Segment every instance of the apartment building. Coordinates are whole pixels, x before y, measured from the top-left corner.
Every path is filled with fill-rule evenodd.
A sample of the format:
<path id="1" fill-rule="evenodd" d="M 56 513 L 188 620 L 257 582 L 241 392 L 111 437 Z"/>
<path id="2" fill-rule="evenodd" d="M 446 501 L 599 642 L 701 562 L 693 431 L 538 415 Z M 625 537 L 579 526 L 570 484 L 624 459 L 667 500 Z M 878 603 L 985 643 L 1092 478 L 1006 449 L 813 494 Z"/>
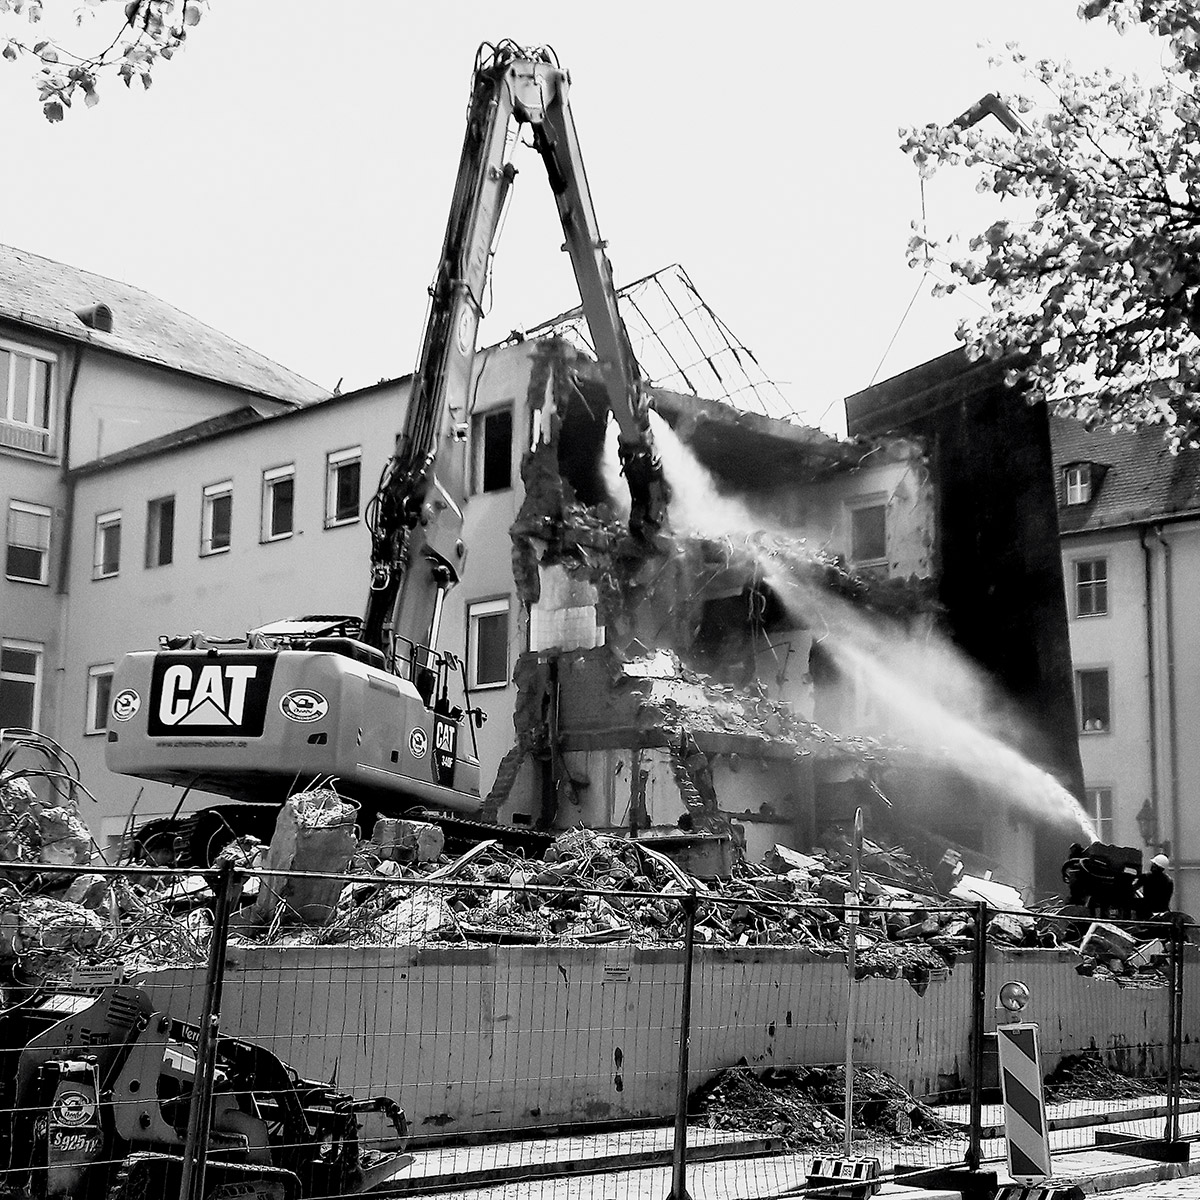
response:
<path id="1" fill-rule="evenodd" d="M 1078 422 L 1054 417 L 1051 422 L 1064 580 L 1067 595 L 1078 735 L 1083 766 L 1086 803 L 1103 841 L 1142 847 L 1147 856 L 1164 849 L 1172 859 L 1177 905 L 1194 914 L 1200 907 L 1200 740 L 1193 736 L 1200 721 L 1200 640 L 1193 635 L 1200 615 L 1200 452 L 1171 455 L 1158 428 L 1119 433 L 1089 432 Z"/>
<path id="2" fill-rule="evenodd" d="M 326 397 L 326 391 L 138 288 L 7 246 L 0 246 L 0 502 L 5 533 L 4 569 L 0 579 L 0 728 L 32 728 L 74 745 L 79 731 L 64 722 L 63 708 L 76 688 L 64 638 L 75 552 L 84 555 L 86 572 L 104 576 L 121 557 L 123 530 L 114 509 L 87 519 L 86 536 L 76 526 L 71 471 L 80 465 L 196 422 L 241 411 L 261 416 L 302 407 Z M 98 682 L 92 696 L 103 707 L 103 682 Z"/>

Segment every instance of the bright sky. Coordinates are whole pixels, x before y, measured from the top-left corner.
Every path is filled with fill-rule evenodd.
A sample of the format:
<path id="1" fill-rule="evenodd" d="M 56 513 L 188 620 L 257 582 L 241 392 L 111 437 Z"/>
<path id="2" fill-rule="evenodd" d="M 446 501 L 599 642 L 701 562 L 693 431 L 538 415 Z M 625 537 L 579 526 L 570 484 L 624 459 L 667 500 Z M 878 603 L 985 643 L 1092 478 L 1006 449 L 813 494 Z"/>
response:
<path id="1" fill-rule="evenodd" d="M 395 0 L 213 0 L 184 53 L 157 68 L 153 89 L 128 93 L 114 76 L 102 83 L 100 104 L 51 127 L 41 115 L 27 61 L 0 64 L 5 196 L 2 241 L 144 287 L 320 384 L 349 389 L 412 370 L 454 178 L 475 49 L 485 39 L 552 45 L 572 75 L 572 102 L 596 207 L 619 285 L 679 261 L 711 305 L 812 423 L 836 424 L 842 397 L 954 347 L 956 320 L 973 308 L 968 298 L 931 299 L 928 280 L 902 323 L 920 276 L 905 265 L 910 222 L 921 214 L 917 172 L 898 150 L 897 127 L 951 119 L 989 90 L 1010 91 L 977 43 L 1017 40 L 1031 56 L 1067 57 L 1079 64 L 1154 67 L 1160 52 L 1143 34 L 1127 37 L 1077 20 L 1075 0 L 860 0 L 856 5 L 745 1 L 731 6 L 620 0 L 588 5 L 530 0 L 519 7 L 466 0 L 418 5 Z M 495 267 L 493 310 L 482 330 L 484 343 L 547 318 L 577 302 L 541 162 L 526 150 Z M 942 174 L 925 186 L 930 229 L 974 231 L 1002 212 L 995 197 L 977 197 L 967 177 Z M 30 33 L 22 20 L 0 15 L 0 36 Z M 121 5 L 105 3 L 96 21 L 119 19 Z M 76 0 L 44 0 L 47 11 L 75 8 Z"/>

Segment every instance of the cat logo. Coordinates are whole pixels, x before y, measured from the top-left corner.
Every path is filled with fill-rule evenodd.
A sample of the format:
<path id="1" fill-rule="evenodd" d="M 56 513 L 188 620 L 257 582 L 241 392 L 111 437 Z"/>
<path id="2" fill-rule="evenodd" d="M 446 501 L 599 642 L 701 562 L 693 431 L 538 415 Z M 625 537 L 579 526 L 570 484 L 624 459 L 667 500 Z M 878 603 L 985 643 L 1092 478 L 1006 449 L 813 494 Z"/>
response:
<path id="1" fill-rule="evenodd" d="M 434 750 L 432 766 L 434 782 L 442 786 L 453 786 L 458 730 L 457 723 L 444 713 L 434 713 Z"/>
<path id="2" fill-rule="evenodd" d="M 275 656 L 269 653 L 228 653 L 183 652 L 157 655 L 153 667 L 148 718 L 148 731 L 152 737 L 170 733 L 203 736 L 258 736 L 262 733 Z"/>

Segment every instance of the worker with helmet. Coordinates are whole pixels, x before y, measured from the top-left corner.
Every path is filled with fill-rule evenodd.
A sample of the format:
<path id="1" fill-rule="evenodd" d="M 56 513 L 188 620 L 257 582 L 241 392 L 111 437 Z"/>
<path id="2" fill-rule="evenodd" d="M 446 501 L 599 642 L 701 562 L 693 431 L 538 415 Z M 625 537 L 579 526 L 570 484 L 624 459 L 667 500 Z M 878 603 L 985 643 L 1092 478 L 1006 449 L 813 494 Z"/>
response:
<path id="1" fill-rule="evenodd" d="M 1168 912 L 1173 894 L 1174 884 L 1167 871 L 1170 866 L 1170 860 L 1165 854 L 1159 853 L 1151 858 L 1148 871 L 1141 875 L 1138 886 L 1138 916 L 1142 919 L 1149 919 L 1156 915 Z"/>

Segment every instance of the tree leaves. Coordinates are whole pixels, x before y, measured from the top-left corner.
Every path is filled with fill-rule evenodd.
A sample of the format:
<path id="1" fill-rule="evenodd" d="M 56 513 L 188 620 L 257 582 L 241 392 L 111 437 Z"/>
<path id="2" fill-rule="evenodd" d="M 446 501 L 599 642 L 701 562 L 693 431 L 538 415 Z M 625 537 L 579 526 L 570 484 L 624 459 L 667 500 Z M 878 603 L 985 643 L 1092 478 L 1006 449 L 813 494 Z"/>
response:
<path id="1" fill-rule="evenodd" d="M 924 177 L 947 165 L 975 172 L 977 189 L 1017 203 L 1021 219 L 998 220 L 974 237 L 935 239 L 919 229 L 909 243 L 909 263 L 915 267 L 939 259 L 957 281 L 986 288 L 992 305 L 984 317 L 959 327 L 958 336 L 972 357 L 1030 356 L 1009 372 L 1035 399 L 1046 398 L 1062 413 L 1124 428 L 1147 423 L 1162 424 L 1172 447 L 1200 443 L 1200 438 L 1200 320 L 1200 21 L 1185 0 L 1092 0 L 1079 10 L 1085 18 L 1103 17 L 1120 29 L 1142 20 L 1166 36 L 1174 58 L 1163 81 L 1152 85 L 1105 70 L 1087 73 L 1045 59 L 1031 62 L 1011 46 L 1006 59 L 1020 67 L 1037 92 L 1010 98 L 1010 107 L 1025 115 L 1013 133 L 992 122 L 901 131 L 902 146 Z"/>
<path id="2" fill-rule="evenodd" d="M 33 60 L 39 68 L 34 78 L 46 120 L 55 123 L 62 120 L 73 99 L 81 94 L 88 109 L 100 102 L 96 81 L 102 71 L 111 70 L 129 86 L 138 78 L 146 91 L 153 85 L 153 71 L 160 59 L 169 61 L 185 42 L 188 30 L 199 23 L 208 0 L 84 0 L 88 8 L 76 9 L 75 19 L 78 26 L 92 13 L 121 6 L 122 23 L 113 25 L 114 35 L 106 47 L 95 53 L 76 53 L 52 39 L 42 39 L 31 45 L 18 36 L 5 38 L 0 58 L 12 62 L 24 57 Z M 37 22 L 42 16 L 43 0 L 0 0 L 0 21 L 22 17 L 29 22 Z"/>

